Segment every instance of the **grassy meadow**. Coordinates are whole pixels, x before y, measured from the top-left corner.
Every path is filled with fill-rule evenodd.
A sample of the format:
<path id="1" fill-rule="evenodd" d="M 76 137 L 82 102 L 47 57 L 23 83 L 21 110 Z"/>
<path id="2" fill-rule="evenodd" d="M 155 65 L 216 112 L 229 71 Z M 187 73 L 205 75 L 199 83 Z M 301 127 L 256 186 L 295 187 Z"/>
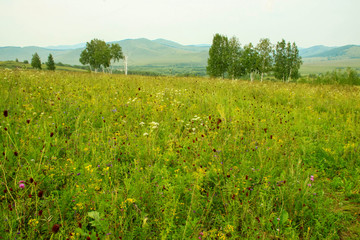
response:
<path id="1" fill-rule="evenodd" d="M 302 75 L 317 74 L 324 74 L 327 72 L 331 72 L 337 69 L 346 69 L 350 67 L 351 68 L 355 70 L 359 73 L 360 73 L 360 60 L 359 58 L 347 59 L 339 59 L 317 58 L 303 58 L 304 63 L 301 65 L 300 70 L 299 70 Z"/>
<path id="2" fill-rule="evenodd" d="M 360 87 L 298 84 L 293 83 L 236 81 L 200 78 L 150 77 L 83 73 L 16 70 L 0 70 L 0 173 L 1 177 L 0 196 L 0 239 L 358 239 L 360 235 L 360 127 Z"/>

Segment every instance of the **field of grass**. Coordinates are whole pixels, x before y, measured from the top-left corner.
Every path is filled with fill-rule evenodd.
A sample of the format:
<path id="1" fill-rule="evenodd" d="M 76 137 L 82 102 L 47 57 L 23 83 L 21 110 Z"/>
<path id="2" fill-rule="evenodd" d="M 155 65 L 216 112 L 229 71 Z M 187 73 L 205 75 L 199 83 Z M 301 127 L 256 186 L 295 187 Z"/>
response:
<path id="1" fill-rule="evenodd" d="M 31 65 L 32 64 L 26 64 L 22 62 L 10 61 L 0 61 L 0 69 L 33 69 Z M 82 69 L 69 66 L 62 66 L 56 65 L 56 70 L 60 71 L 64 71 L 83 72 L 87 72 L 87 70 Z M 44 64 L 42 64 L 42 69 L 47 70 L 47 66 Z"/>
<path id="2" fill-rule="evenodd" d="M 360 91 L 358 87 L 313 85 L 271 82 L 256 82 L 223 80 L 200 78 L 150 77 L 82 73 L 15 70 L 0 70 L 0 149 L 1 157 L 0 216 L 0 239 L 359 239 L 360 235 L 360 144 Z"/>
<path id="3" fill-rule="evenodd" d="M 304 62 L 300 69 L 300 73 L 303 75 L 314 74 L 324 73 L 333 71 L 337 69 L 345 69 L 349 67 L 352 68 L 360 73 L 360 59 L 341 59 L 335 60 L 337 59 L 317 58 L 304 58 L 303 60 Z"/>

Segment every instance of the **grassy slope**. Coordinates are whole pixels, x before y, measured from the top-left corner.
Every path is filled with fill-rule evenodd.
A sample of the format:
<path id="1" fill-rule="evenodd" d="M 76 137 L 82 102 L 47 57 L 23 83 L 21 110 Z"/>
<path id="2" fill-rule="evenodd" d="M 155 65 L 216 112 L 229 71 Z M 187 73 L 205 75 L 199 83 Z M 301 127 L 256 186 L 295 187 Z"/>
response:
<path id="1" fill-rule="evenodd" d="M 159 72 L 167 74 L 171 74 L 171 72 L 182 73 L 200 72 L 204 73 L 207 62 L 208 54 L 208 47 L 190 46 L 186 46 L 170 41 L 164 39 L 150 40 L 142 38 L 143 39 L 129 39 L 116 42 L 122 46 L 124 52 L 128 57 L 128 66 L 134 70 L 141 71 Z M 360 46 L 350 45 L 336 48 L 336 47 L 315 46 L 310 48 L 300 50 L 303 56 L 304 64 L 299 71 L 303 74 L 313 74 L 324 73 L 339 68 L 353 67 L 360 69 Z M 80 65 L 78 60 L 82 49 L 62 50 L 52 50 L 35 47 L 27 47 L 23 48 L 15 47 L 9 48 L 0 48 L 0 53 L 1 59 L 13 59 L 17 58 L 21 61 L 26 60 L 30 60 L 33 53 L 37 51 L 42 60 L 46 60 L 49 53 L 52 53 L 56 62 L 61 62 L 76 65 Z M 123 62 L 121 61 L 114 65 L 123 67 Z"/>
<path id="2" fill-rule="evenodd" d="M 332 71 L 336 69 L 343 69 L 349 67 L 356 69 L 359 73 L 360 71 L 360 59 L 347 59 L 329 60 L 326 58 L 304 58 L 303 60 L 304 62 L 300 69 L 301 74 L 315 74 L 328 72 Z"/>
<path id="3" fill-rule="evenodd" d="M 14 69 L 18 68 L 23 69 L 32 69 L 31 65 L 30 64 L 26 64 L 22 62 L 8 61 L 0 61 L 0 69 L 6 69 L 6 68 L 10 69 Z M 87 72 L 87 71 L 82 69 L 66 66 L 62 66 L 56 65 L 56 70 L 63 71 L 83 72 Z M 48 67 L 44 64 L 42 64 L 42 69 L 46 69 Z"/>
<path id="4" fill-rule="evenodd" d="M 3 183 L 0 193 L 0 215 L 7 219 L 0 224 L 0 231 L 5 238 L 23 237 L 29 239 L 60 239 L 76 233 L 96 239 L 95 234 L 106 239 L 169 239 L 257 239 L 358 239 L 360 226 L 357 220 L 359 216 L 360 188 L 359 129 L 360 95 L 359 88 L 353 87 L 300 85 L 264 82 L 264 83 L 193 78 L 121 76 L 82 73 L 19 71 L 0 71 L 0 107 L 1 111 L 0 146 Z M 27 181 L 24 189 L 19 188 L 19 180 Z M 62 225 L 56 234 L 56 224 Z"/>

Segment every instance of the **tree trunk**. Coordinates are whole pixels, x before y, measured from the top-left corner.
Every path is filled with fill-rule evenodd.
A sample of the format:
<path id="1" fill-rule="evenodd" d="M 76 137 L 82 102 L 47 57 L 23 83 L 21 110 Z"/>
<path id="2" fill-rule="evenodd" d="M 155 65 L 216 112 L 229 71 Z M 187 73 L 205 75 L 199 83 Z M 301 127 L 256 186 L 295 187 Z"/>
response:
<path id="1" fill-rule="evenodd" d="M 254 78 L 254 72 L 251 72 L 250 74 L 251 82 L 253 82 Z"/>
<path id="2" fill-rule="evenodd" d="M 288 80 L 289 83 L 291 79 L 291 68 L 290 70 Z"/>
<path id="3" fill-rule="evenodd" d="M 263 82 L 263 78 L 264 74 L 262 71 L 261 76 L 261 82 Z"/>
<path id="4" fill-rule="evenodd" d="M 127 63 L 128 57 L 126 56 L 124 56 L 124 66 L 125 70 L 124 68 L 125 72 L 125 75 L 127 75 L 128 69 Z"/>

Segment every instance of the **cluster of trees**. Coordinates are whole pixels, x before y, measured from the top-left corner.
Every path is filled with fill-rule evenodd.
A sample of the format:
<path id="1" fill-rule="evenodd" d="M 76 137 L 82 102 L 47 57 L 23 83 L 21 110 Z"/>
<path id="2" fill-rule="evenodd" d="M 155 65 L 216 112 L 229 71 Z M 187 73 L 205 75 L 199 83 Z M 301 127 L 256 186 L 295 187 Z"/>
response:
<path id="1" fill-rule="evenodd" d="M 351 85 L 355 85 L 360 86 L 360 77 L 358 73 L 355 69 L 349 68 L 345 69 L 336 69 L 331 72 L 328 72 L 324 74 L 321 74 L 317 76 L 313 76 L 314 79 L 307 81 L 311 83 L 324 84 L 330 84 Z"/>
<path id="2" fill-rule="evenodd" d="M 299 69 L 302 63 L 302 60 L 299 54 L 299 51 L 295 43 L 287 43 L 283 40 L 274 46 L 268 38 L 263 39 L 254 47 L 251 42 L 242 48 L 237 38 L 233 37 L 229 39 L 225 36 L 218 34 L 216 34 L 213 39 L 212 45 L 209 50 L 209 55 L 207 69 L 207 73 L 212 77 L 220 77 L 225 78 L 226 76 L 233 79 L 249 74 L 252 82 L 256 73 L 261 74 L 261 80 L 262 82 L 265 73 L 273 72 L 275 77 L 284 81 L 288 81 L 291 79 L 295 79 L 299 78 Z"/>
<path id="3" fill-rule="evenodd" d="M 94 69 L 95 73 L 99 68 L 103 70 L 109 68 L 111 64 L 111 59 L 115 64 L 115 62 L 125 58 L 123 54 L 122 49 L 119 44 L 115 43 L 116 44 L 108 44 L 100 39 L 94 39 L 89 42 L 87 42 L 86 47 L 81 53 L 79 61 L 84 65 L 89 64 L 90 70 Z"/>
<path id="4" fill-rule="evenodd" d="M 36 53 L 32 55 L 31 66 L 36 69 L 42 69 L 42 65 L 41 60 L 38 54 Z M 54 71 L 56 67 L 55 68 L 55 63 L 52 54 L 49 54 L 48 59 L 48 61 L 46 63 L 47 69 L 50 70 Z"/>

